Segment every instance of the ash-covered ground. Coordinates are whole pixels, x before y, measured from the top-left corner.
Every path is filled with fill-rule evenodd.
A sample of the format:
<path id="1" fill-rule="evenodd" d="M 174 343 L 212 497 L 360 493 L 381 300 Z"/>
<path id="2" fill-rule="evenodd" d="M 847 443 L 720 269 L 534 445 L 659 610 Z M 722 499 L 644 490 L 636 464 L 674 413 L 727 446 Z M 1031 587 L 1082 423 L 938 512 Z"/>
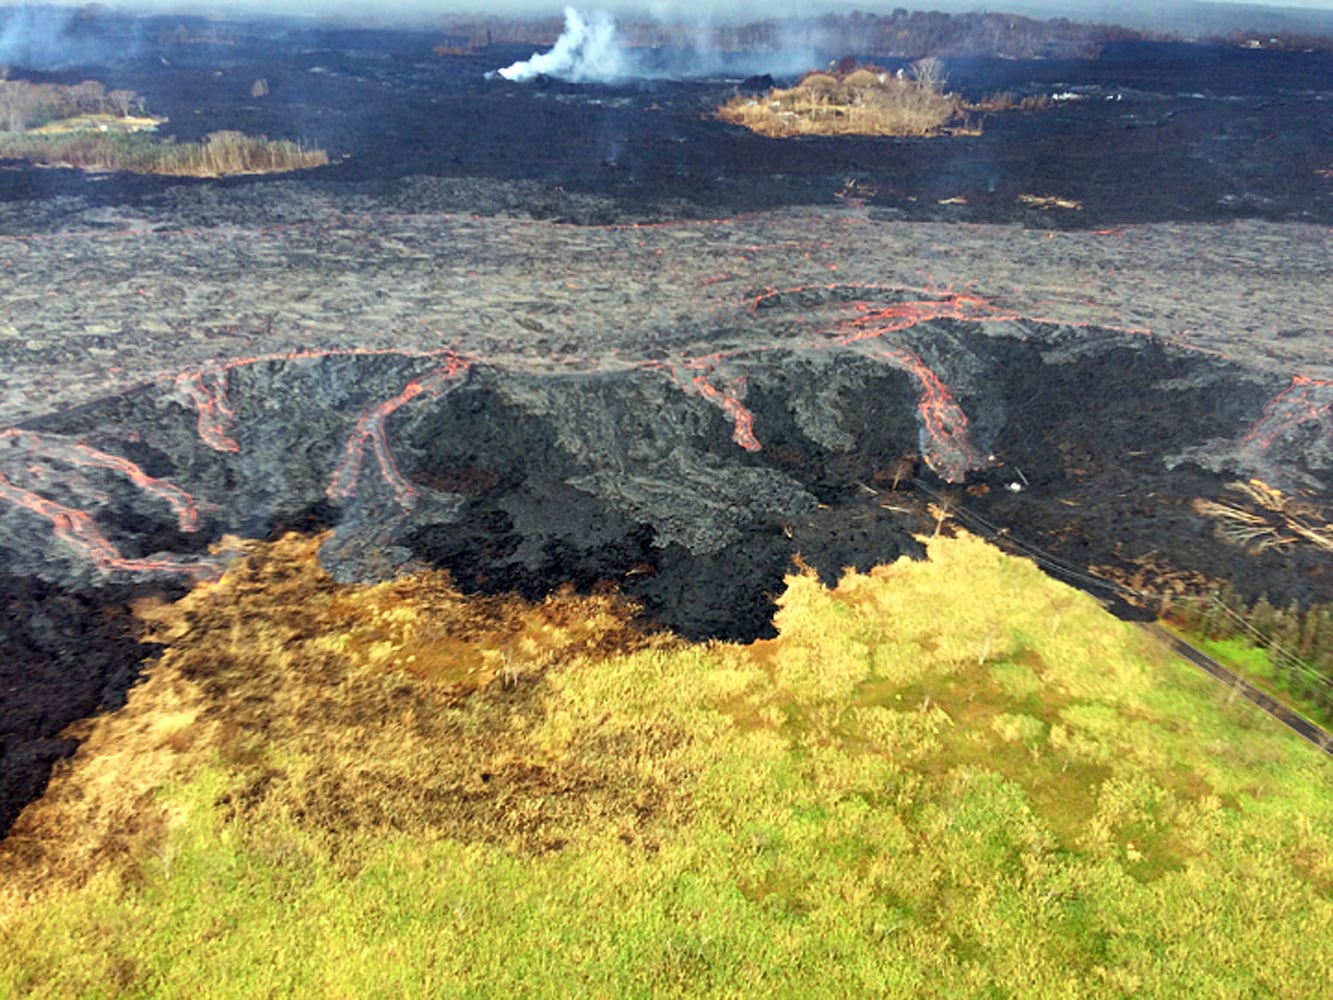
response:
<path id="1" fill-rule="evenodd" d="M 691 637 L 764 635 L 782 576 L 797 554 L 827 577 L 920 551 L 914 534 L 935 530 L 930 504 L 957 502 L 1014 541 L 1053 552 L 1071 568 L 1234 581 L 1244 593 L 1306 603 L 1333 599 L 1328 552 L 1296 540 L 1257 552 L 1222 540 L 1193 501 L 1235 499 L 1227 484 L 1258 477 L 1321 514 L 1333 469 L 1333 394 L 1328 268 L 1333 189 L 1327 56 L 1136 46 L 1091 63 L 967 63 L 949 69 L 962 88 L 1072 94 L 1045 114 L 995 118 L 978 138 L 765 141 L 707 117 L 737 84 L 731 78 L 637 81 L 615 86 L 485 80 L 515 52 L 436 59 L 429 35 L 297 32 L 218 43 L 155 41 L 124 61 L 52 74 L 137 89 L 183 139 L 223 127 L 315 141 L 346 160 L 309 175 L 204 182 L 6 167 L 0 179 L 0 565 L 5 584 L 0 829 L 42 786 L 65 723 L 119 701 L 144 651 L 128 638 L 124 601 L 147 591 L 179 592 L 223 563 L 209 548 L 224 535 L 333 528 L 323 560 L 342 579 L 376 579 L 415 565 L 446 565 L 464 587 L 541 594 L 558 585 L 612 583 L 643 602 L 645 614 Z M 1045 210 L 1023 195 L 1081 204 Z"/>

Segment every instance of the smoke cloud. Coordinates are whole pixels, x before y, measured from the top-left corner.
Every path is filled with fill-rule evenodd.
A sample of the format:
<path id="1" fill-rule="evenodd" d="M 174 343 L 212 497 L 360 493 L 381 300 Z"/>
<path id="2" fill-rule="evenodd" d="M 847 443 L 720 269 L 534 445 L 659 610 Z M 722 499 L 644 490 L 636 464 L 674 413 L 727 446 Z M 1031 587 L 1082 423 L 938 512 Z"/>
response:
<path id="1" fill-rule="evenodd" d="M 572 82 L 612 82 L 637 75 L 635 61 L 629 54 L 610 14 L 602 10 L 586 16 L 570 6 L 564 9 L 565 28 L 552 49 L 545 53 L 536 53 L 530 58 L 498 70 L 498 75 L 508 80 L 522 82 L 544 75 Z"/>
<path id="2" fill-rule="evenodd" d="M 713 21 L 672 21 L 673 43 L 659 47 L 634 47 L 618 30 L 613 16 L 603 9 L 587 14 L 567 6 L 563 32 L 550 50 L 486 74 L 490 77 L 525 83 L 543 76 L 575 83 L 618 83 L 632 78 L 641 80 L 712 76 L 746 76 L 756 73 L 795 74 L 817 64 L 817 53 L 823 50 L 818 26 L 768 23 L 769 33 L 759 51 L 722 51 L 712 36 Z"/>
<path id="3" fill-rule="evenodd" d="M 119 31 L 112 37 L 93 12 L 56 7 L 24 5 L 6 9 L 0 8 L 0 64 L 40 69 L 50 69 L 131 56 L 139 47 L 138 39 Z"/>

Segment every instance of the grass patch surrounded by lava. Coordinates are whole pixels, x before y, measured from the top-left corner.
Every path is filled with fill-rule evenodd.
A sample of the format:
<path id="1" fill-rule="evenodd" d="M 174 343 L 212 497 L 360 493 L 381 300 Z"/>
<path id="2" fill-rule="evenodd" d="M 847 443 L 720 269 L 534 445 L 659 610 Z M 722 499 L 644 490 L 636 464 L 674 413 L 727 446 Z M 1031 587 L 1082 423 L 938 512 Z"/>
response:
<path id="1" fill-rule="evenodd" d="M 324 150 L 307 148 L 295 142 L 255 137 L 232 131 L 213 132 L 200 142 L 167 142 L 148 133 L 112 129 L 51 132 L 0 133 L 0 159 L 23 159 L 40 166 L 71 167 L 90 171 L 107 170 L 174 176 L 212 177 L 286 172 L 328 165 L 330 159 Z"/>
<path id="2" fill-rule="evenodd" d="M 769 137 L 785 138 L 808 135 L 854 135 L 922 137 L 942 135 L 978 135 L 981 131 L 980 119 L 971 118 L 972 114 L 1015 109 L 1038 110 L 1050 102 L 1033 96 L 1020 101 L 1010 93 L 995 94 L 975 106 L 967 104 L 958 94 L 944 92 L 945 78 L 939 59 L 922 59 L 913 64 L 910 73 L 893 73 L 871 66 L 844 65 L 828 72 L 809 72 L 791 88 L 772 88 L 766 95 L 752 96 L 737 94 L 716 112 L 720 119 Z"/>
<path id="3" fill-rule="evenodd" d="M 86 725 L 86 744 L 0 846 L 0 994 L 66 995 L 102 992 L 315 995 L 995 995 L 1307 995 L 1333 959 L 1333 811 L 1328 760 L 1077 593 L 973 538 L 931 539 L 929 562 L 902 561 L 826 588 L 807 574 L 789 576 L 771 641 L 693 645 L 636 629 L 631 608 L 612 595 L 557 594 L 540 603 L 460 596 L 443 574 L 426 573 L 371 587 L 338 586 L 317 566 L 317 540 L 292 538 L 250 551 L 220 582 L 198 588 L 177 604 L 140 609 L 166 650 L 122 710 Z"/>
<path id="4" fill-rule="evenodd" d="M 69 167 L 92 171 L 119 171 L 176 176 L 214 177 L 286 172 L 328 165 L 328 153 L 286 140 L 271 140 L 228 130 L 212 132 L 202 142 L 174 142 L 150 134 L 167 120 L 146 114 L 142 97 L 126 89 L 107 91 L 104 85 L 92 79 L 73 86 L 7 79 L 7 68 L 0 66 L 0 159 L 21 159 L 40 166 Z"/>

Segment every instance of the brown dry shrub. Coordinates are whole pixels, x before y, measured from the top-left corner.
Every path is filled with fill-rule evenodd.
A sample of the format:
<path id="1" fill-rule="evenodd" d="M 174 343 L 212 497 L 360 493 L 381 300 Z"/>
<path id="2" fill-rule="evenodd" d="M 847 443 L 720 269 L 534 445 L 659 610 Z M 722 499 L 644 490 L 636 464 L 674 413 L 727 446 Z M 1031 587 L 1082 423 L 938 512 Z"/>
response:
<path id="1" fill-rule="evenodd" d="M 846 76 L 842 81 L 845 86 L 851 88 L 864 88 L 877 86 L 880 82 L 878 73 L 868 68 L 863 67 L 855 70 Z"/>
<path id="2" fill-rule="evenodd" d="M 622 716 L 575 728 L 554 745 L 544 724 L 556 700 L 550 678 L 564 669 L 594 669 L 601 658 L 677 640 L 640 631 L 634 624 L 635 607 L 611 593 L 583 597 L 566 590 L 534 604 L 511 596 L 464 596 L 444 572 L 424 572 L 372 587 L 338 585 L 317 563 L 320 540 L 290 536 L 274 544 L 242 543 L 246 556 L 216 583 L 201 585 L 176 603 L 138 609 L 166 650 L 122 710 L 79 727 L 86 739 L 75 758 L 54 775 L 46 796 L 26 808 L 0 846 L 0 906 L 17 906 L 108 869 L 132 880 L 145 865 L 162 864 L 161 846 L 176 820 L 156 796 L 164 786 L 188 780 L 202 765 L 222 763 L 234 780 L 214 804 L 221 820 L 261 846 L 267 832 L 297 825 L 346 870 L 357 868 L 347 835 L 359 831 L 497 843 L 526 854 L 558 849 L 582 831 L 610 830 L 622 840 L 653 850 L 657 831 L 688 819 L 690 778 L 673 759 L 688 737 L 661 721 Z"/>
<path id="3" fill-rule="evenodd" d="M 804 76 L 798 83 L 799 88 L 818 93 L 831 91 L 837 86 L 838 81 L 834 76 L 820 72 L 813 72 Z"/>

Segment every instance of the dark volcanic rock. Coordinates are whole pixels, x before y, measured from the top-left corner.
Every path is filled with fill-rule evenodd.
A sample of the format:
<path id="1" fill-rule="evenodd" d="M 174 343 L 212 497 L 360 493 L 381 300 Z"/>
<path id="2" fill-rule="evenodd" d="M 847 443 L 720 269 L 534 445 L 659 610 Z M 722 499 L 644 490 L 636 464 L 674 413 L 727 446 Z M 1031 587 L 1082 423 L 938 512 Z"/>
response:
<path id="1" fill-rule="evenodd" d="M 53 763 L 74 753 L 78 740 L 58 735 L 71 721 L 123 705 L 126 692 L 154 650 L 134 639 L 135 628 L 127 610 L 114 607 L 116 593 L 79 594 L 40 580 L 0 576 L 0 679 L 0 836 L 7 830 L 23 806 L 43 792 Z"/>
<path id="2" fill-rule="evenodd" d="M 706 362 L 647 362 L 611 370 L 542 375 L 431 355 L 324 353 L 240 364 L 29 422 L 10 434 L 0 468 L 20 488 L 40 470 L 29 496 L 92 514 L 85 531 L 53 530 L 50 510 L 19 501 L 0 508 L 0 553 L 11 570 L 69 588 L 96 588 L 104 578 L 140 583 L 210 573 L 203 543 L 229 531 L 259 537 L 323 510 L 336 528 L 324 560 L 344 580 L 379 578 L 411 560 L 449 567 L 464 586 L 539 595 L 564 582 L 617 581 L 644 600 L 649 614 L 688 636 L 762 634 L 769 614 L 759 595 L 776 593 L 789 558 L 799 551 L 829 579 L 845 565 L 867 566 L 919 550 L 910 535 L 925 522 L 884 512 L 877 501 L 887 470 L 912 452 L 927 455 L 928 481 L 997 486 L 980 506 L 1013 525 L 1040 524 L 1053 499 L 1085 509 L 1099 536 L 1071 552 L 1082 565 L 1110 557 L 1139 530 L 1181 565 L 1197 561 L 1188 531 L 1181 552 L 1155 512 L 1142 527 L 1121 506 L 1184 509 L 1192 495 L 1217 492 L 1226 478 L 1260 473 L 1277 482 L 1296 483 L 1330 473 L 1326 456 L 1308 447 L 1284 463 L 1279 440 L 1262 451 L 1242 444 L 1265 404 L 1287 388 L 1281 380 L 1131 334 L 1053 326 L 1001 332 L 956 320 L 933 320 L 900 335 L 893 351 L 850 343 L 735 352 Z M 688 597 L 677 577 L 705 587 L 708 598 Z M 854 529 L 848 510 L 871 516 L 877 527 Z"/>
<path id="3" fill-rule="evenodd" d="M 999 90 L 1059 96 L 1048 113 L 988 117 L 983 136 L 934 140 L 844 137 L 776 142 L 721 123 L 709 113 L 735 90 L 735 79 L 645 80 L 619 86 L 493 82 L 483 75 L 528 50 L 435 60 L 433 35 L 345 31 L 311 38 L 298 29 L 233 45 L 150 43 L 117 61 L 107 83 L 140 91 L 181 140 L 228 128 L 327 145 L 338 165 L 299 176 L 198 181 L 21 168 L 0 170 L 0 570 L 7 581 L 0 667 L 0 832 L 73 744 L 59 735 L 70 721 L 118 704 L 145 654 L 120 607 L 141 589 L 177 591 L 223 564 L 208 548 L 226 532 L 252 536 L 333 527 L 320 558 L 342 580 L 382 579 L 413 565 L 447 566 L 463 587 L 540 595 L 556 585 L 612 583 L 643 602 L 645 615 L 692 637 L 766 635 L 783 574 L 798 554 L 825 578 L 922 551 L 916 536 L 936 527 L 927 505 L 962 497 L 966 525 L 1051 554 L 1046 567 L 1088 587 L 1087 568 L 1153 559 L 1287 602 L 1333 599 L 1327 554 L 1295 545 L 1256 554 L 1219 542 L 1191 501 L 1225 497 L 1228 481 L 1256 476 L 1310 502 L 1323 502 L 1333 467 L 1333 373 L 1327 368 L 1328 56 L 1211 50 L 1204 80 L 1187 47 L 1113 46 L 1099 62 L 967 60 L 947 67 L 969 99 Z M 81 67 L 49 76 L 71 83 L 95 74 Z"/>
<path id="4" fill-rule="evenodd" d="M 739 84 L 737 88 L 738 92 L 744 94 L 761 95 L 766 94 L 776 86 L 774 79 L 770 74 L 765 73 L 748 77 Z"/>

